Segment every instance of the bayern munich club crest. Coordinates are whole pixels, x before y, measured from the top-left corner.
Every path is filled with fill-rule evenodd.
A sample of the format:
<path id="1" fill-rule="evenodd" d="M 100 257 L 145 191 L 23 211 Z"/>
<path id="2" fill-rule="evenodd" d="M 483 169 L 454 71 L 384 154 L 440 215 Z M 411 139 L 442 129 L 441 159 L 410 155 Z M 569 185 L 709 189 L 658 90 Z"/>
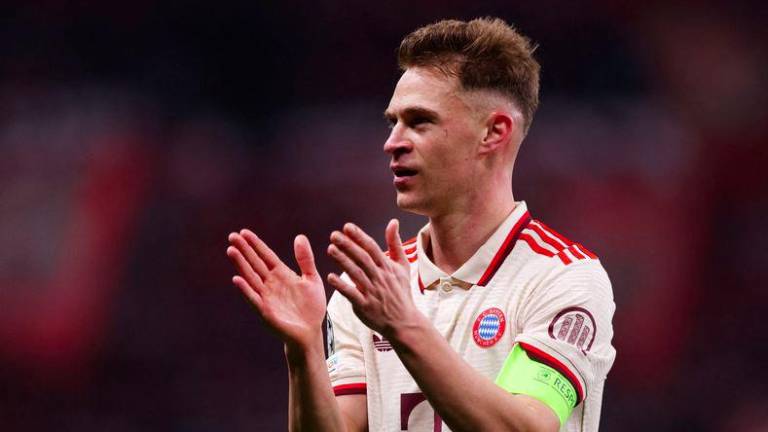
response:
<path id="1" fill-rule="evenodd" d="M 477 317 L 474 323 L 472 333 L 474 340 L 480 347 L 487 348 L 492 346 L 498 342 L 502 337 L 505 331 L 506 325 L 506 320 L 503 312 L 499 309 L 494 307 L 485 310 Z"/>

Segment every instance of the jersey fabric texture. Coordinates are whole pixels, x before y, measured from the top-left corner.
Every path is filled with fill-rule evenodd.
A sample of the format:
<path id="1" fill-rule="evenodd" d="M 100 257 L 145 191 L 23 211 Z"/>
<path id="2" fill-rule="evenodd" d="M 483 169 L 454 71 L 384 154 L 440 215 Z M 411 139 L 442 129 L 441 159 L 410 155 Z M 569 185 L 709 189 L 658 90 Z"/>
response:
<path id="1" fill-rule="evenodd" d="M 472 367 L 490 380 L 495 380 L 508 356 L 516 344 L 523 348 L 529 357 L 554 369 L 569 380 L 576 392 L 576 406 L 560 431 L 598 431 L 604 381 L 615 358 L 615 350 L 611 344 L 613 332 L 611 321 L 615 308 L 610 281 L 598 258 L 582 245 L 571 241 L 530 217 L 525 202 L 518 202 L 514 210 L 475 254 L 453 274 L 447 275 L 431 262 L 423 251 L 429 240 L 429 224 L 421 229 L 417 237 L 404 244 L 411 267 L 411 289 L 416 306 L 430 320 L 450 345 Z M 363 393 L 367 395 L 369 431 L 448 431 L 400 360 L 388 341 L 364 325 L 354 313 L 348 299 L 334 292 L 328 305 L 329 344 L 328 371 L 336 395 Z"/>

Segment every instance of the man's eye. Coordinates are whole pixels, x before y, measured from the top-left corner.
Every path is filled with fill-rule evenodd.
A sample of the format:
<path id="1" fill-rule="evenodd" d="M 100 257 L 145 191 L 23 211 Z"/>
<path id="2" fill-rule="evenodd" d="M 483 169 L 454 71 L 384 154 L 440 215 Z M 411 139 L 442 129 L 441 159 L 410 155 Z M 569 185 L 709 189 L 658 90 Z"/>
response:
<path id="1" fill-rule="evenodd" d="M 430 119 L 426 117 L 415 117 L 417 118 L 413 118 L 410 122 L 410 125 L 413 127 L 420 125 L 431 123 Z"/>

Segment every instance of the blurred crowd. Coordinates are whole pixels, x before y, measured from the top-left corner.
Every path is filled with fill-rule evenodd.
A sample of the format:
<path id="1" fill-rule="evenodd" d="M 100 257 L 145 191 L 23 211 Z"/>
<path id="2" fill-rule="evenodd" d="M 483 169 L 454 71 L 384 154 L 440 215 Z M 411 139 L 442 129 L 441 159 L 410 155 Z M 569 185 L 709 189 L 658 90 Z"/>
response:
<path id="1" fill-rule="evenodd" d="M 413 235 L 425 221 L 396 209 L 387 157 L 381 150 L 388 131 L 381 115 L 398 75 L 394 53 L 401 37 L 421 25 L 444 18 L 503 17 L 539 44 L 536 55 L 542 65 L 542 104 L 518 159 L 514 183 L 515 198 L 526 200 L 533 215 L 598 253 L 612 280 L 617 310 L 614 322 L 617 359 L 606 384 L 601 431 L 768 431 L 768 399 L 759 384 L 768 382 L 768 256 L 764 215 L 768 213 L 768 171 L 765 166 L 768 137 L 768 33 L 763 3 L 651 2 L 635 8 L 597 0 L 575 4 L 552 1 L 520 4 L 398 0 L 387 4 L 295 1 L 206 4 L 138 2 L 10 2 L 0 6 L 0 240 L 0 431 L 274 431 L 286 429 L 287 381 L 282 349 L 230 282 L 232 269 L 224 253 L 228 232 L 249 226 L 290 262 L 293 235 L 308 234 L 323 273 L 335 270 L 324 254 L 330 232 L 350 220 L 382 238 L 386 220 L 399 216 L 406 235 Z"/>

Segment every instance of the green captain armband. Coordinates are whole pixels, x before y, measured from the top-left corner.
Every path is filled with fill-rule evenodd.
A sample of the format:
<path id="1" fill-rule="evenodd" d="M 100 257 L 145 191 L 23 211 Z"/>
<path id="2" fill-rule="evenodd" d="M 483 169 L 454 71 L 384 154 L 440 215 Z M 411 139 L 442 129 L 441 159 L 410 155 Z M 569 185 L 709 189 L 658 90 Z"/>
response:
<path id="1" fill-rule="evenodd" d="M 494 383 L 511 393 L 528 395 L 542 402 L 553 410 L 559 419 L 561 426 L 565 423 L 578 401 L 577 393 L 570 381 L 555 369 L 531 359 L 520 344 L 516 344 L 508 356 Z"/>

